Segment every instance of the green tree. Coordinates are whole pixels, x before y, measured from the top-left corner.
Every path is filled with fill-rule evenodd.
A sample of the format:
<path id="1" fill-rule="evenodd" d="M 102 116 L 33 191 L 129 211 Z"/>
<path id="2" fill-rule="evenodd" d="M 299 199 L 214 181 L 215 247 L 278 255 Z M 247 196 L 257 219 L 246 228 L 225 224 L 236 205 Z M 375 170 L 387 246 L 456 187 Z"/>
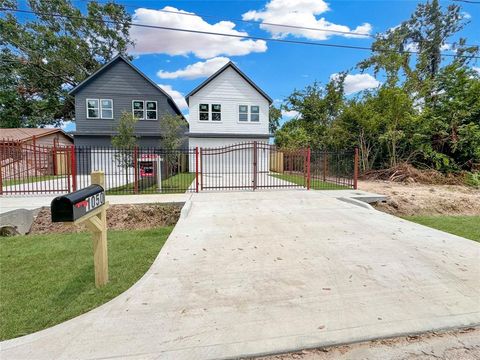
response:
<path id="1" fill-rule="evenodd" d="M 280 120 L 282 117 L 281 109 L 278 108 L 273 105 L 272 104 L 269 108 L 269 131 L 272 135 L 276 132 L 280 125 Z"/>
<path id="2" fill-rule="evenodd" d="M 276 131 L 275 136 L 275 145 L 280 148 L 285 149 L 297 149 L 307 147 L 312 143 L 312 139 L 305 128 L 299 123 L 299 119 L 292 119 L 284 124 L 281 128 Z"/>
<path id="3" fill-rule="evenodd" d="M 420 160 L 429 164 L 441 171 L 472 170 L 480 163 L 480 78 L 477 72 L 455 62 L 441 69 L 438 76 L 438 89 L 435 106 L 426 108 L 421 113 L 423 141 L 417 145 L 421 152 Z"/>
<path id="4" fill-rule="evenodd" d="M 38 14 L 31 20 L 20 20 L 13 11 L 3 12 L 0 18 L 0 91 L 0 127 L 32 127 L 49 125 L 59 125 L 61 121 L 74 119 L 73 115 L 74 105 L 72 97 L 67 92 L 117 54 L 124 54 L 132 43 L 128 36 L 132 18 L 122 6 L 112 2 L 104 3 L 89 1 L 84 14 L 68 0 L 27 0 L 28 8 Z M 14 9 L 18 6 L 16 1 L 3 1 L 2 6 Z"/>
<path id="5" fill-rule="evenodd" d="M 384 70 L 387 78 L 386 85 L 390 87 L 401 85 L 408 91 L 427 104 L 435 100 L 437 89 L 436 79 L 441 67 L 442 57 L 441 53 L 443 49 L 449 48 L 456 51 L 457 55 L 455 60 L 465 66 L 478 52 L 479 46 L 466 46 L 466 39 L 461 38 L 454 43 L 448 41 L 468 24 L 468 20 L 462 15 L 460 6 L 453 4 L 448 5 L 446 9 L 442 9 L 438 0 L 433 0 L 418 4 L 416 9 L 409 19 L 384 34 L 378 34 L 372 46 L 373 51 L 371 56 L 357 65 L 363 70 L 373 68 L 375 75 Z M 419 54 L 411 54 L 412 49 Z M 398 84 L 402 80 L 402 84 Z"/>
<path id="6" fill-rule="evenodd" d="M 165 151 L 164 157 L 169 169 L 169 173 L 176 173 L 181 154 L 175 151 L 181 147 L 186 142 L 185 132 L 187 128 L 185 120 L 180 116 L 176 115 L 166 114 L 160 120 L 160 130 L 162 134 L 161 146 Z"/>
<path id="7" fill-rule="evenodd" d="M 122 112 L 117 129 L 117 134 L 112 137 L 111 141 L 112 145 L 115 149 L 114 157 L 117 164 L 125 169 L 126 183 L 129 184 L 129 169 L 134 166 L 134 149 L 137 144 L 137 137 L 135 131 L 135 126 L 138 120 L 133 115 L 131 112 Z"/>
<path id="8" fill-rule="evenodd" d="M 286 98 L 286 102 L 282 108 L 287 111 L 296 111 L 299 115 L 297 118 L 285 123 L 281 129 L 283 132 L 279 135 L 285 138 L 286 132 L 292 132 L 292 137 L 300 136 L 304 140 L 308 139 L 308 143 L 304 146 L 310 146 L 314 148 L 323 148 L 327 145 L 328 141 L 327 137 L 328 131 L 336 117 L 339 115 L 344 104 L 344 95 L 343 84 L 346 74 L 344 72 L 338 76 L 331 79 L 327 85 L 323 87 L 317 82 L 307 86 L 302 90 L 294 90 L 292 94 Z M 302 127 L 304 131 L 297 131 L 296 127 Z M 303 133 L 309 134 L 305 139 Z"/>

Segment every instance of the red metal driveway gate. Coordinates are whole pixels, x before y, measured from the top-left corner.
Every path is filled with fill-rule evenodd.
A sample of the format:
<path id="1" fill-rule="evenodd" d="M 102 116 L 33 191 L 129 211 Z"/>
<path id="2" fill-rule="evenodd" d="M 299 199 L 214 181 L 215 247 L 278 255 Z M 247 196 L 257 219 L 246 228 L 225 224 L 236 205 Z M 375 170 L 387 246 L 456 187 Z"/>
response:
<path id="1" fill-rule="evenodd" d="M 293 151 L 280 151 L 273 145 L 257 141 L 216 148 L 198 148 L 198 174 L 199 190 L 206 190 L 245 189 L 252 190 L 267 188 L 309 188 L 309 168 L 309 149 L 301 149 Z"/>

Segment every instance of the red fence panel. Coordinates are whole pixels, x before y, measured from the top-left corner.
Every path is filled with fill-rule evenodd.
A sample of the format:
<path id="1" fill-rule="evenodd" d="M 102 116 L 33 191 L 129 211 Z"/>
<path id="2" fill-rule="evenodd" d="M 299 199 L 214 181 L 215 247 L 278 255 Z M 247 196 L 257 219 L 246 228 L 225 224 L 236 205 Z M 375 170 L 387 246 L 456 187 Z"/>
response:
<path id="1" fill-rule="evenodd" d="M 74 191 L 90 185 L 90 173 L 95 170 L 105 172 L 105 186 L 108 195 L 121 194 L 171 193 L 196 192 L 206 190 L 247 190 L 283 188 L 330 189 L 356 188 L 358 175 L 358 153 L 346 151 L 335 151 L 313 150 L 309 148 L 295 149 L 280 149 L 265 140 L 235 144 L 230 146 L 211 148 L 179 149 L 142 148 L 124 149 L 109 147 L 60 146 L 56 144 L 51 147 L 11 142 L 0 142 L 0 194 L 53 194 Z"/>
<path id="2" fill-rule="evenodd" d="M 1 188 L 1 194 L 41 194 L 60 193 L 69 191 L 69 183 L 70 170 L 68 158 L 68 152 L 66 147 L 52 146 L 44 146 L 33 143 L 26 143 L 7 141 L 0 142 Z"/>

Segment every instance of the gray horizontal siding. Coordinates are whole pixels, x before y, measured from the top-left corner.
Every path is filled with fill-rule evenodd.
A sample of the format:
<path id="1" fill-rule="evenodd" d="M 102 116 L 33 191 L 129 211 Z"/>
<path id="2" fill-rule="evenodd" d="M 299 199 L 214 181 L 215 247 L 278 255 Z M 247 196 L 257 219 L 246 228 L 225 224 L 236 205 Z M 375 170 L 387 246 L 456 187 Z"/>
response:
<path id="1" fill-rule="evenodd" d="M 120 117 L 123 111 L 132 112 L 132 100 L 150 100 L 157 101 L 157 110 L 158 108 L 157 120 L 139 120 L 136 125 L 136 130 L 140 133 L 160 133 L 160 121 L 163 115 L 168 114 L 176 114 L 168 98 L 139 74 L 123 61 L 118 61 L 109 68 L 79 90 L 75 97 L 75 110 L 76 130 L 80 133 L 84 132 L 95 133 L 113 133 L 118 126 Z M 99 99 L 113 99 L 113 115 L 114 119 L 87 119 L 86 108 L 86 98 Z"/>
<path id="2" fill-rule="evenodd" d="M 74 139 L 75 146 L 82 147 L 94 147 L 92 148 L 101 147 L 112 147 L 111 140 L 111 136 L 86 136 L 76 135 Z M 150 148 L 154 147 L 157 148 L 161 148 L 162 146 L 160 137 L 148 136 L 150 137 L 142 137 L 137 140 L 137 144 L 139 148 Z"/>

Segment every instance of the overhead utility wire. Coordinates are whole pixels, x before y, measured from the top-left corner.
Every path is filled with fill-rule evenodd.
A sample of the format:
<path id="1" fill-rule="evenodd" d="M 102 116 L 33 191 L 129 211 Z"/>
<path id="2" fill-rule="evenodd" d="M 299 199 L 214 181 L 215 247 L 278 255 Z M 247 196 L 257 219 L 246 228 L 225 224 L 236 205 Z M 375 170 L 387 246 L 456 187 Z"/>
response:
<path id="1" fill-rule="evenodd" d="M 283 24 L 267 22 L 260 22 L 252 20 L 236 19 L 225 19 L 217 15 L 214 15 L 202 13 L 191 13 L 179 11 L 160 9 L 154 9 L 154 11 L 169 13 L 188 16 L 195 16 L 205 18 L 213 18 L 222 20 L 227 21 L 247 23 L 258 25 L 264 25 L 297 29 L 302 30 L 316 31 L 323 32 L 332 33 L 336 33 L 355 36 L 359 37 L 361 36 L 376 39 L 376 36 L 369 33 L 362 33 L 350 31 L 332 30 L 323 28 L 313 27 L 307 27 L 287 24 Z M 116 1 L 114 1 L 115 4 L 126 7 L 137 9 L 142 6 L 129 5 Z M 86 2 L 91 0 L 77 0 L 79 1 Z M 447 44 L 454 44 L 452 43 L 444 43 Z M 460 0 L 453 0 L 456 1 L 462 1 Z"/>
<path id="2" fill-rule="evenodd" d="M 130 23 L 131 26 L 181 32 L 208 35 L 228 37 L 244 39 L 260 40 L 272 42 L 295 44 L 308 45 L 326 47 L 374 51 L 389 52 L 411 54 L 419 54 L 415 51 L 405 51 L 401 52 L 389 49 L 375 50 L 370 47 L 339 44 L 329 44 L 314 42 L 297 40 L 281 39 L 246 35 L 230 34 L 207 31 L 169 27 L 136 23 Z M 59 14 L 33 11 L 0 7 L 0 11 L 10 11 L 40 15 L 74 19 L 88 19 L 82 16 L 63 15 Z M 442 53 L 443 56 L 452 57 L 459 57 L 476 59 L 480 59 L 479 56 L 458 55 Z M 118 24 L 118 22 L 101 18 L 101 19 L 94 20 L 100 23 L 105 23 Z"/>
<path id="3" fill-rule="evenodd" d="M 251 20 L 237 19 L 225 19 L 228 21 L 236 22 L 249 23 L 257 25 L 264 25 L 297 29 L 304 30 L 318 31 L 322 32 L 335 33 L 358 36 L 363 36 L 373 38 L 376 36 L 368 33 L 361 33 L 350 31 L 333 30 L 329 29 L 313 27 L 307 27 L 294 25 L 284 24 L 265 22 L 259 22 Z M 220 17 L 216 15 L 207 14 L 201 13 L 191 13 L 179 11 L 160 9 L 154 9 L 156 11 L 187 16 L 195 16 L 205 18 L 212 18 L 225 20 Z M 118 2 L 114 3 L 122 6 L 127 7 L 138 9 L 139 6 L 130 5 Z M 90 1 L 88 0 L 79 0 L 82 1 Z"/>

